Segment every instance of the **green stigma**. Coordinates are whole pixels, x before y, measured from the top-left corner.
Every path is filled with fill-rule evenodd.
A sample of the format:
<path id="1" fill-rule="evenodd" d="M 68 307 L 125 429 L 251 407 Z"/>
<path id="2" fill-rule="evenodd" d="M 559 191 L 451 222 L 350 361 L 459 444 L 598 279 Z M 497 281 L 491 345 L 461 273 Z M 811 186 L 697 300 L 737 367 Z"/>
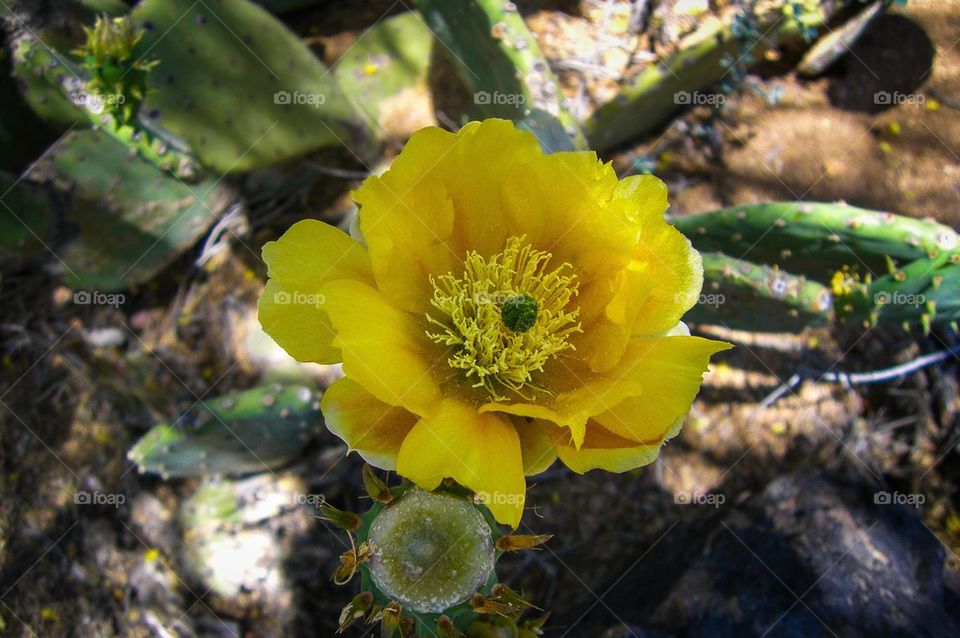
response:
<path id="1" fill-rule="evenodd" d="M 528 294 L 521 294 L 509 298 L 501 305 L 501 319 L 504 325 L 514 333 L 523 333 L 528 331 L 535 325 L 538 314 L 538 302 Z"/>

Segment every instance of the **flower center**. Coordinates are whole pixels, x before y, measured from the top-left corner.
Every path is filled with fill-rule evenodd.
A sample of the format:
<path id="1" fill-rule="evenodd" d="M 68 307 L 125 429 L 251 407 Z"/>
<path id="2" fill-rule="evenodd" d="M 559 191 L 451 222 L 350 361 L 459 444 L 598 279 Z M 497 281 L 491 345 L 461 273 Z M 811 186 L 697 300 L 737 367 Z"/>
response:
<path id="1" fill-rule="evenodd" d="M 474 387 L 485 387 L 495 400 L 503 400 L 502 389 L 511 390 L 525 398 L 524 389 L 547 391 L 533 383 L 533 373 L 542 371 L 545 364 L 563 351 L 575 348 L 567 341 L 570 334 L 581 331 L 578 308 L 568 309 L 569 301 L 578 294 L 578 283 L 569 263 L 548 271 L 551 253 L 533 249 L 524 237 L 512 237 L 501 253 L 485 258 L 473 251 L 466 255 L 462 277 L 450 273 L 430 279 L 435 291 L 431 302 L 441 315 L 435 317 L 427 314 L 427 320 L 441 330 L 427 333 L 434 342 L 455 348 L 455 354 L 447 361 L 452 368 L 464 370 L 467 377 L 475 380 Z"/>

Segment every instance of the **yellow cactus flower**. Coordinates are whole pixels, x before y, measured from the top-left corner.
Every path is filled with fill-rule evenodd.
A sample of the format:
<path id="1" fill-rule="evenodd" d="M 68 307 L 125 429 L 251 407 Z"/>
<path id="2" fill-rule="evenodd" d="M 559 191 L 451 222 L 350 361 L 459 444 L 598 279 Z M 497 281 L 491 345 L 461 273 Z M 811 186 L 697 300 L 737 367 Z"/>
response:
<path id="1" fill-rule="evenodd" d="M 679 319 L 696 303 L 703 283 L 701 258 L 683 235 L 664 221 L 668 193 L 659 178 L 641 175 L 621 179 L 591 151 L 544 154 L 533 136 L 500 119 L 471 123 L 455 134 L 433 127 L 416 132 L 385 174 L 368 178 L 353 195 L 360 208 L 356 237 L 315 220 L 303 220 L 262 249 L 270 277 L 258 307 L 263 328 L 297 360 L 325 363 L 343 362 L 345 377 L 330 385 L 321 403 L 328 428 L 373 465 L 396 471 L 428 491 L 449 477 L 474 491 L 499 521 L 517 527 L 524 509 L 525 476 L 542 472 L 558 458 L 577 473 L 599 468 L 620 473 L 654 461 L 665 441 L 675 435 L 698 390 L 711 355 L 729 347 L 726 343 L 691 336 Z"/>

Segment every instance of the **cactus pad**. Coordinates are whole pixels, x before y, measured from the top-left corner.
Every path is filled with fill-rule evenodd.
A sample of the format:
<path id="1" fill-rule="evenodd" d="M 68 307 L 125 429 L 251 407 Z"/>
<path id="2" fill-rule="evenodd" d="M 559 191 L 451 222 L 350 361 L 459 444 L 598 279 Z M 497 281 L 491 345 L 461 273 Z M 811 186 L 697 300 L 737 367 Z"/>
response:
<path id="1" fill-rule="evenodd" d="M 198 239 L 230 200 L 229 192 L 209 178 L 190 187 L 152 164 L 138 157 L 120 143 L 95 130 L 72 133 L 59 142 L 42 160 L 31 168 L 31 175 L 39 181 L 47 181 L 72 193 L 73 203 L 69 218 L 80 231 L 59 253 L 65 265 L 68 283 L 76 288 L 91 288 L 103 291 L 115 291 L 146 281 Z"/>
<path id="2" fill-rule="evenodd" d="M 148 431 L 127 455 L 143 471 L 167 477 L 193 477 L 213 474 L 238 475 L 276 468 L 293 458 L 323 426 L 317 394 L 305 386 L 267 386 L 226 395 L 198 404 L 175 424 L 161 424 Z"/>
<path id="3" fill-rule="evenodd" d="M 147 126 L 157 125 L 183 139 L 202 164 L 218 172 L 245 171 L 288 159 L 323 146 L 336 144 L 357 145 L 363 126 L 340 91 L 332 75 L 299 39 L 265 9 L 247 0 L 235 0 L 206 3 L 187 0 L 143 0 L 132 13 L 132 18 L 146 33 L 140 46 L 160 63 L 149 73 L 149 90 L 141 118 Z"/>

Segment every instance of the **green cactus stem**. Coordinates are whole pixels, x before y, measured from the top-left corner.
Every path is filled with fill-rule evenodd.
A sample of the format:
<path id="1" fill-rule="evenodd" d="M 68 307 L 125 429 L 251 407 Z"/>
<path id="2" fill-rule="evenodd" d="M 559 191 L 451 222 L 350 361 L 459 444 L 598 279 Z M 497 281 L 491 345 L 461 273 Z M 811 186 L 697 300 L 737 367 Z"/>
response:
<path id="1" fill-rule="evenodd" d="M 670 220 L 700 251 L 721 251 L 729 255 L 742 256 L 752 262 L 778 264 L 785 270 L 829 283 L 835 271 L 848 267 L 863 273 L 885 274 L 887 258 L 903 264 L 920 259 L 931 259 L 958 247 L 958 235 L 953 229 L 937 222 L 859 208 L 840 203 L 792 202 L 775 202 L 762 204 L 739 206 L 709 212 L 674 217 Z"/>
<path id="2" fill-rule="evenodd" d="M 415 0 L 414 4 L 443 45 L 472 96 L 473 106 L 470 114 L 476 118 L 501 117 L 519 121 L 532 109 L 540 109 L 556 116 L 579 149 L 587 147 L 578 122 L 564 107 L 562 91 L 535 38 L 527 27 L 513 2 L 501 0 L 465 0 L 458 2 L 439 0 Z"/>
<path id="3" fill-rule="evenodd" d="M 434 40 L 431 32 L 416 12 L 408 12 L 382 20 L 363 33 L 335 64 L 334 74 L 346 97 L 375 124 L 378 136 L 382 138 L 409 136 L 419 123 L 419 118 L 410 116 L 411 104 L 429 104 L 428 69 Z"/>
<path id="4" fill-rule="evenodd" d="M 876 278 L 869 275 L 862 277 L 841 271 L 836 274 L 833 285 L 838 316 L 842 321 L 859 322 L 866 326 L 881 323 L 903 324 L 905 328 L 918 325 L 926 334 L 933 324 L 956 324 L 960 319 L 960 250 L 955 250 L 930 258 L 919 259 L 901 267 L 888 263 L 888 273 Z"/>
<path id="5" fill-rule="evenodd" d="M 373 134 L 366 122 L 343 95 L 333 75 L 285 25 L 267 11 L 249 0 L 233 0 L 217 3 L 214 11 L 207 3 L 188 0 L 142 0 L 131 13 L 131 20 L 146 32 L 140 44 L 161 62 L 148 74 L 149 91 L 140 118 L 147 126 L 160 127 L 183 140 L 202 165 L 217 173 L 240 172 L 268 166 L 326 146 L 344 144 L 362 155 L 372 149 Z"/>
<path id="6" fill-rule="evenodd" d="M 28 69 L 35 79 L 41 79 L 50 92 L 44 93 L 45 107 L 58 118 L 67 116 L 65 103 L 73 106 L 74 117 L 81 117 L 91 125 L 132 149 L 145 159 L 185 180 L 197 179 L 201 170 L 183 142 L 157 126 L 140 121 L 128 107 L 127 97 L 123 92 L 104 94 L 96 92 L 104 85 L 64 55 L 47 46 L 30 34 L 25 34 L 14 45 L 16 65 Z M 143 95 L 141 91 L 130 96 L 130 104 L 139 108 Z M 28 83 L 28 94 L 32 89 Z"/>
<path id="7" fill-rule="evenodd" d="M 56 226 L 56 217 L 50 198 L 41 188 L 25 180 L 17 180 L 14 175 L 0 171 L 0 192 L 3 196 L 0 206 L 0 257 L 5 253 L 20 254 L 30 254 L 42 250 Z"/>
<path id="8" fill-rule="evenodd" d="M 487 509 L 469 492 L 451 483 L 431 493 L 409 484 L 388 488 L 365 467 L 365 483 L 374 505 L 362 518 L 358 529 L 350 519 L 344 529 L 356 532 L 353 548 L 344 553 L 333 580 L 343 585 L 359 572 L 361 577 L 360 593 L 343 609 L 340 619 L 341 632 L 356 621 L 380 622 L 382 634 L 409 637 L 482 635 L 486 630 L 503 629 L 505 636 L 530 635 L 543 619 L 522 621 L 521 616 L 533 606 L 507 586 L 498 582 L 495 570 L 496 561 L 505 552 L 532 548 L 545 542 L 550 536 L 504 536 Z"/>
<path id="9" fill-rule="evenodd" d="M 69 207 L 64 216 L 78 231 L 56 250 L 68 282 L 73 288 L 110 292 L 129 288 L 148 280 L 195 242 L 235 198 L 230 189 L 209 177 L 191 187 L 157 167 L 131 154 L 129 149 L 97 130 L 71 132 L 56 144 L 43 158 L 28 170 L 30 179 L 69 196 Z"/>
<path id="10" fill-rule="evenodd" d="M 160 424 L 148 431 L 129 451 L 128 456 L 141 471 L 160 475 L 165 478 L 196 477 L 214 474 L 233 476 L 276 468 L 288 462 L 323 428 L 317 393 L 304 386 L 287 387 L 274 385 L 233 393 L 200 403 L 172 424 Z"/>
<path id="11" fill-rule="evenodd" d="M 736 259 L 720 253 L 703 253 L 704 286 L 696 305 L 685 315 L 685 320 L 696 323 L 716 324 L 735 329 L 774 332 L 797 332 L 809 326 L 826 325 L 833 320 L 833 297 L 829 288 L 822 284 L 784 271 L 775 266 L 767 266 Z"/>
<path id="12" fill-rule="evenodd" d="M 814 0 L 794 2 L 778 1 L 752 4 L 751 15 L 735 12 L 720 19 L 707 20 L 698 30 L 680 42 L 677 51 L 665 59 L 655 62 L 628 81 L 614 98 L 595 111 L 584 123 L 584 131 L 592 149 L 605 150 L 648 132 L 667 121 L 672 114 L 690 102 L 680 98 L 715 84 L 726 78 L 748 59 L 761 59 L 770 46 L 795 41 L 826 23 L 834 14 L 834 7 L 849 3 Z"/>

